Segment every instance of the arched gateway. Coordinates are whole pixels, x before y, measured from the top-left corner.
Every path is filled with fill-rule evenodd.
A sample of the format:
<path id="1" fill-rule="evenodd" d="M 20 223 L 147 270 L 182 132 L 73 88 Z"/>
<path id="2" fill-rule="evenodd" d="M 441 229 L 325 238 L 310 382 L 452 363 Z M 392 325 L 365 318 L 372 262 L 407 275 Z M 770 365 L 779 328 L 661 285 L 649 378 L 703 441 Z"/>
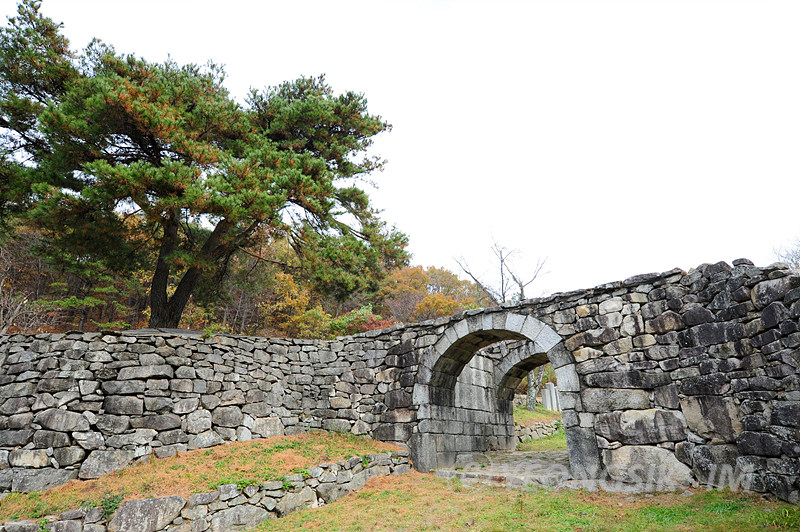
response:
<path id="1" fill-rule="evenodd" d="M 35 491 L 76 478 L 93 478 L 152 454 L 162 456 L 236 440 L 296 433 L 318 428 L 363 434 L 409 446 L 414 465 L 421 470 L 456 464 L 461 453 L 513 447 L 512 389 L 529 370 L 550 360 L 556 369 L 572 473 L 575 478 L 606 478 L 624 483 L 648 479 L 659 485 L 740 483 L 800 504 L 800 273 L 781 265 L 760 268 L 745 260 L 644 275 L 594 288 L 525 301 L 519 305 L 468 311 L 460 315 L 328 341 L 224 336 L 205 337 L 189 331 L 145 330 L 110 333 L 79 333 L 0 336 L 0 490 Z"/>
<path id="2" fill-rule="evenodd" d="M 554 365 L 561 392 L 580 392 L 573 358 L 563 347 L 562 338 L 549 326 L 533 316 L 518 313 L 509 309 L 466 316 L 448 325 L 439 336 L 439 340 L 420 355 L 413 395 L 413 404 L 417 410 L 417 425 L 409 442 L 416 467 L 422 471 L 455 465 L 460 455 L 493 449 L 513 449 L 516 443 L 513 425 L 513 390 L 529 371 L 549 361 Z M 575 456 L 573 475 L 588 476 L 584 465 L 590 452 L 595 468 L 590 477 L 596 476 L 599 465 L 599 456 L 594 436 L 577 434 L 570 438 L 570 448 L 580 449 L 584 456 Z M 524 347 L 505 352 L 500 358 L 493 358 L 489 353 L 479 354 L 481 349 L 506 340 L 519 340 L 527 342 Z M 572 410 L 567 400 L 566 410 Z"/>

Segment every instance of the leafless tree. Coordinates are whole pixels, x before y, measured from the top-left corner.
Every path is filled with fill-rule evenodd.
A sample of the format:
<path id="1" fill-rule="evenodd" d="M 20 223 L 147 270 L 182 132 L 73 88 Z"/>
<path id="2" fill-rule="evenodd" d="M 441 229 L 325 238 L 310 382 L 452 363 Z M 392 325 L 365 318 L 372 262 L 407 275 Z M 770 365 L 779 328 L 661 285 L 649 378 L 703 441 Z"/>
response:
<path id="1" fill-rule="evenodd" d="M 497 305 L 513 301 L 521 301 L 526 300 L 525 289 L 539 277 L 547 259 L 538 259 L 532 271 L 524 277 L 514 265 L 513 258 L 519 255 L 519 250 L 515 249 L 510 250 L 494 240 L 491 249 L 498 262 L 499 285 L 495 286 L 490 285 L 473 272 L 464 257 L 455 260 L 464 273 L 470 277 L 488 297 L 491 304 Z"/>
<path id="2" fill-rule="evenodd" d="M 782 262 L 786 263 L 794 269 L 800 269 L 800 239 L 796 239 L 790 246 L 778 248 L 774 250 L 775 256 Z"/>
<path id="3" fill-rule="evenodd" d="M 514 301 L 522 301 L 526 299 L 525 289 L 539 277 L 547 259 L 537 259 L 532 271 L 524 276 L 514 267 L 513 258 L 519 255 L 519 250 L 515 249 L 510 250 L 493 239 L 492 251 L 498 262 L 499 286 L 491 286 L 474 274 L 464 257 L 455 260 L 464 273 L 470 277 L 488 297 L 491 304 L 496 305 Z M 530 410 L 535 410 L 537 396 L 542 383 L 546 367 L 542 365 L 528 373 L 528 390 L 526 400 L 526 407 Z M 530 342 L 525 345 L 524 349 L 530 349 Z"/>
<path id="4" fill-rule="evenodd" d="M 17 270 L 16 262 L 8 249 L 0 246 L 0 334 L 5 334 L 13 324 L 24 333 L 35 329 L 52 321 L 49 310 L 39 303 L 27 291 L 15 289 L 15 274 Z"/>

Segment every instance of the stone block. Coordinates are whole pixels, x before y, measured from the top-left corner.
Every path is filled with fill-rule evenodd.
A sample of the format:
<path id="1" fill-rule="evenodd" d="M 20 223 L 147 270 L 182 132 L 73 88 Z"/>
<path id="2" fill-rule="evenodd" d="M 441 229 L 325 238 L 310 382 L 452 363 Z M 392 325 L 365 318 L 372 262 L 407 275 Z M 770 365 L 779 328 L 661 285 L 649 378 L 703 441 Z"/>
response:
<path id="1" fill-rule="evenodd" d="M 739 454 L 736 445 L 696 445 L 692 450 L 692 468 L 699 482 L 709 486 L 722 487 L 731 486 L 735 481 L 735 469 Z"/>
<path id="2" fill-rule="evenodd" d="M 235 406 L 230 406 L 222 407 L 216 407 L 212 413 L 212 421 L 213 425 L 218 425 L 218 426 L 235 428 L 242 424 L 243 420 L 243 415 L 239 407 Z"/>
<path id="3" fill-rule="evenodd" d="M 164 364 L 159 365 L 133 366 L 121 368 L 118 375 L 117 380 L 145 380 L 155 378 L 168 378 L 170 379 L 174 377 L 174 372 L 172 366 Z"/>
<path id="4" fill-rule="evenodd" d="M 555 371 L 559 391 L 568 392 L 579 392 L 581 389 L 579 376 L 578 375 L 573 364 L 569 364 L 556 368 Z"/>
<path id="5" fill-rule="evenodd" d="M 596 417 L 594 426 L 596 434 L 605 438 L 610 441 L 615 441 L 625 444 L 648 444 L 675 441 L 680 441 L 686 439 L 687 424 L 681 412 L 661 409 L 648 409 L 646 410 L 629 410 L 622 412 L 599 414 Z"/>
<path id="6" fill-rule="evenodd" d="M 609 372 L 592 374 L 585 377 L 587 385 L 594 387 L 605 388 L 632 388 L 651 389 L 671 383 L 671 379 L 669 375 L 664 373 L 647 373 L 635 370 L 633 371 Z"/>
<path id="7" fill-rule="evenodd" d="M 691 485 L 694 479 L 691 470 L 677 459 L 674 453 L 666 449 L 652 446 L 640 446 L 626 445 L 615 450 L 603 450 L 603 458 L 609 477 L 613 480 L 628 483 L 645 484 L 652 489 L 677 488 Z"/>
<path id="8" fill-rule="evenodd" d="M 70 480 L 75 479 L 78 473 L 77 470 L 56 469 L 52 468 L 32 469 L 12 469 L 13 473 L 11 491 L 18 492 L 25 492 L 40 491 L 64 484 Z"/>
<path id="9" fill-rule="evenodd" d="M 129 396 L 107 396 L 103 402 L 103 408 L 105 412 L 109 414 L 126 415 L 142 415 L 144 408 L 144 404 L 141 398 Z"/>
<path id="10" fill-rule="evenodd" d="M 118 471 L 128 466 L 136 456 L 135 450 L 118 450 L 114 451 L 100 450 L 94 450 L 82 464 L 78 476 L 82 479 L 94 479 L 113 472 Z"/>
<path id="11" fill-rule="evenodd" d="M 77 413 L 61 409 L 50 409 L 36 415 L 34 422 L 46 429 L 63 432 L 82 431 L 89 430 L 89 422 L 85 417 Z"/>
<path id="12" fill-rule="evenodd" d="M 650 402 L 647 392 L 642 390 L 605 388 L 606 389 L 593 388 L 589 388 L 580 393 L 584 410 L 588 412 L 593 412 L 597 413 L 618 410 L 641 409 L 646 409 L 650 407 Z"/>
<path id="13" fill-rule="evenodd" d="M 592 428 L 584 428 L 576 426 L 565 430 L 571 473 L 574 479 L 594 479 L 602 477 L 603 467 L 595 433 Z"/>
<path id="14" fill-rule="evenodd" d="M 681 409 L 687 421 L 689 429 L 695 433 L 707 439 L 713 439 L 734 443 L 742 431 L 741 419 L 742 415 L 732 397 L 710 396 L 690 396 L 680 400 Z"/>
<path id="15" fill-rule="evenodd" d="M 162 498 L 133 500 L 124 503 L 117 509 L 107 527 L 108 532 L 154 532 L 163 530 L 179 516 L 187 501 L 184 498 L 177 496 Z"/>

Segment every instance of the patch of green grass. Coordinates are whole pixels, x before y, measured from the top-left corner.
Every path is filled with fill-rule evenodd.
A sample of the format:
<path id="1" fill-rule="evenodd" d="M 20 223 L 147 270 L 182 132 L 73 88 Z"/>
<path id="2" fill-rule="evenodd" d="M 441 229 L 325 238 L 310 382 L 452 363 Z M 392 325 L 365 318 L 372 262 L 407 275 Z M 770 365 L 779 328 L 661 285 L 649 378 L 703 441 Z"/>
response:
<path id="1" fill-rule="evenodd" d="M 514 423 L 525 426 L 529 426 L 535 423 L 548 423 L 557 420 L 562 420 L 561 412 L 557 411 L 546 410 L 540 405 L 536 405 L 536 411 L 531 411 L 526 408 L 515 406 L 513 412 Z"/>
<path id="2" fill-rule="evenodd" d="M 565 430 L 560 430 L 551 435 L 536 439 L 523 441 L 517 445 L 517 451 L 534 451 L 538 452 L 542 451 L 559 450 L 566 450 L 567 447 L 565 435 Z"/>

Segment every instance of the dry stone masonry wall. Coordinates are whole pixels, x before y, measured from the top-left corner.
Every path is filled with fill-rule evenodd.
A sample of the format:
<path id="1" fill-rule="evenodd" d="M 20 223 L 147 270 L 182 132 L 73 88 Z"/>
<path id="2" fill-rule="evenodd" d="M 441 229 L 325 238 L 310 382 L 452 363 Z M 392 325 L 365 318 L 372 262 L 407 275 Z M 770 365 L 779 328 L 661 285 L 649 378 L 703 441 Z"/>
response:
<path id="1" fill-rule="evenodd" d="M 474 310 L 448 318 L 329 341 L 312 341 L 220 336 L 206 338 L 183 331 L 138 331 L 110 334 L 21 335 L 0 337 L 0 488 L 25 491 L 39 489 L 75 478 L 92 478 L 137 460 L 254 437 L 301 432 L 314 428 L 347 431 L 408 445 L 415 467 L 424 470 L 455 464 L 462 455 L 477 451 L 512 448 L 516 443 L 512 410 L 513 389 L 530 369 L 549 361 L 555 366 L 573 477 L 676 485 L 694 482 L 719 485 L 736 482 L 800 503 L 800 274 L 781 265 L 759 268 L 744 260 L 700 266 L 693 270 L 644 275 L 586 290 L 559 294 L 513 306 Z"/>

